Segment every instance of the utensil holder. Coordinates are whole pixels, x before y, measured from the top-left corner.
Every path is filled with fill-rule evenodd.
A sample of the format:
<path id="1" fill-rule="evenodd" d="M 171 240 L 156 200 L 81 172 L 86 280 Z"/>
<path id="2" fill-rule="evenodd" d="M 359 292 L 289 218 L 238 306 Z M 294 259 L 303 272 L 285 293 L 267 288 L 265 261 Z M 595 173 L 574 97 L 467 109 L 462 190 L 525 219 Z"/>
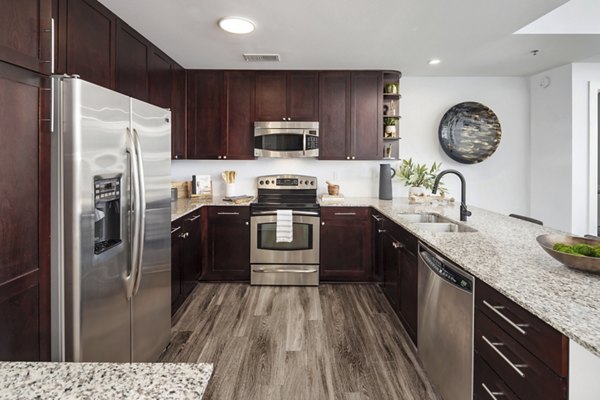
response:
<path id="1" fill-rule="evenodd" d="M 235 196 L 235 183 L 226 183 L 226 197 L 230 197 Z"/>

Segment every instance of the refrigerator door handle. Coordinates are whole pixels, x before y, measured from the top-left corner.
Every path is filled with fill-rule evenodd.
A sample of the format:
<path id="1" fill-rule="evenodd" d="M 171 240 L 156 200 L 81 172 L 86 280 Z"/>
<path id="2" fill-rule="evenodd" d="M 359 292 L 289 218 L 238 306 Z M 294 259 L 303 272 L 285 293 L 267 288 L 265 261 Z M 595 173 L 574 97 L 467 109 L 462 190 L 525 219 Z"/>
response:
<path id="1" fill-rule="evenodd" d="M 137 252 L 135 268 L 135 281 L 133 293 L 134 297 L 139 290 L 142 274 L 142 263 L 144 248 L 146 217 L 146 209 L 145 186 L 142 153 L 139 137 L 137 130 L 133 127 L 133 133 L 132 138 L 135 151 L 135 158 L 137 165 L 137 188 L 138 192 L 136 196 L 139 204 L 136 214 L 136 221 L 138 225 L 137 244 Z"/>
<path id="2" fill-rule="evenodd" d="M 127 127 L 127 152 L 129 156 L 131 196 L 129 209 L 131 217 L 130 221 L 130 268 L 128 276 L 126 277 L 127 297 L 129 300 L 133 297 L 135 289 L 135 281 L 137 272 L 139 248 L 139 242 L 138 238 L 140 233 L 139 230 L 140 225 L 139 221 L 140 207 L 139 184 L 139 172 L 135 144 L 131 130 Z"/>

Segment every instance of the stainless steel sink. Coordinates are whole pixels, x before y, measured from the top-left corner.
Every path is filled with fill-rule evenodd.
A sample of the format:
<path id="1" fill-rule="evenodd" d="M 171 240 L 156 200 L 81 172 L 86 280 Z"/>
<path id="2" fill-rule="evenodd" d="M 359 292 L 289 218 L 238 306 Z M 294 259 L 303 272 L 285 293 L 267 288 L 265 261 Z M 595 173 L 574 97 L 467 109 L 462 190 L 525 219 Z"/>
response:
<path id="1" fill-rule="evenodd" d="M 462 233 L 473 232 L 477 232 L 477 230 L 468 226 L 463 225 L 451 222 L 434 222 L 432 223 L 416 223 L 415 226 L 421 229 L 436 233 L 441 232 Z"/>
<path id="2" fill-rule="evenodd" d="M 404 221 L 412 223 L 434 223 L 447 222 L 451 222 L 451 220 L 445 217 L 438 214 L 432 213 L 414 213 L 410 214 L 398 214 L 398 218 Z"/>

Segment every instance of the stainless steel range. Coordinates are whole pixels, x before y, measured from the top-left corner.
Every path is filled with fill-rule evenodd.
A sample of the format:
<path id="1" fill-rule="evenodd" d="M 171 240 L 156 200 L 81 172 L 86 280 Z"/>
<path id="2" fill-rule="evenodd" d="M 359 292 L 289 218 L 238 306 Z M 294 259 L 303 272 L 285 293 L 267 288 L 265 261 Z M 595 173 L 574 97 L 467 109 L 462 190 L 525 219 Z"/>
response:
<path id="1" fill-rule="evenodd" d="M 317 202 L 317 177 L 297 175 L 275 175 L 257 177 L 258 195 L 257 201 L 251 205 L 251 285 L 291 285 L 316 286 L 319 282 L 319 252 L 320 208 Z M 286 210 L 292 219 L 287 221 L 290 235 L 286 240 L 279 240 L 277 229 L 283 229 L 282 211 L 278 219 L 278 210 Z"/>

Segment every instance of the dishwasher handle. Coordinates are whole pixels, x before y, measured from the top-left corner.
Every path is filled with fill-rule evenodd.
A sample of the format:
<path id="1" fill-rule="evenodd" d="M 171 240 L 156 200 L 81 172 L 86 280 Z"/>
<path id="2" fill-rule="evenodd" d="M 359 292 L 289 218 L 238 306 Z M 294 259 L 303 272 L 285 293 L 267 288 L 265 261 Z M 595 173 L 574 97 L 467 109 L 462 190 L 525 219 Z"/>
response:
<path id="1" fill-rule="evenodd" d="M 423 264 L 438 276 L 449 284 L 469 293 L 473 293 L 473 277 L 465 273 L 448 261 L 439 256 L 420 244 L 419 249 L 419 257 Z"/>

